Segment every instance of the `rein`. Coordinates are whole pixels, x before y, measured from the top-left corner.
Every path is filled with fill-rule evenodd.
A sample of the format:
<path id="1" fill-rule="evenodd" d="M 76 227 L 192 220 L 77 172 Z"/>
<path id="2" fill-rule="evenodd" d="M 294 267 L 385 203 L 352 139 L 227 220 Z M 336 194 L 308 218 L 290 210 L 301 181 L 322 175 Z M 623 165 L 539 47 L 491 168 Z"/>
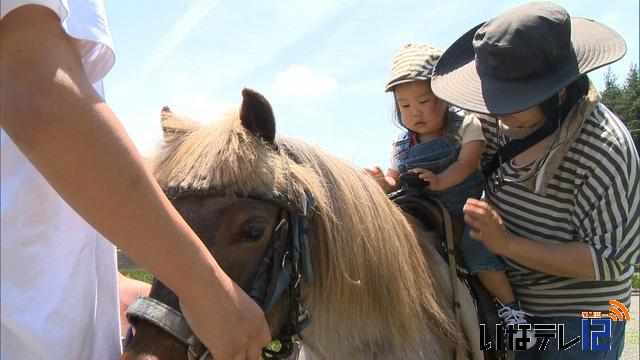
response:
<path id="1" fill-rule="evenodd" d="M 280 350 L 262 349 L 262 359 L 281 359 L 288 358 L 294 350 L 294 337 L 300 337 L 300 333 L 307 327 L 310 321 L 309 313 L 303 306 L 301 296 L 301 279 L 309 283 L 313 281 L 308 232 L 309 228 L 308 215 L 315 201 L 309 192 L 305 190 L 300 207 L 285 194 L 274 194 L 269 197 L 248 195 L 240 197 L 272 202 L 280 207 L 279 220 L 272 234 L 256 275 L 249 290 L 249 295 L 266 312 L 279 300 L 288 289 L 289 303 L 287 316 L 278 340 L 281 345 Z M 195 336 L 181 313 L 158 300 L 147 297 L 139 297 L 128 307 L 126 315 L 129 322 L 134 328 L 139 320 L 147 321 L 173 336 L 188 347 L 188 360 L 204 360 L 210 353 L 199 339 Z M 211 191 L 182 191 L 176 188 L 169 188 L 165 193 L 171 199 L 186 196 L 224 196 L 228 194 Z"/>

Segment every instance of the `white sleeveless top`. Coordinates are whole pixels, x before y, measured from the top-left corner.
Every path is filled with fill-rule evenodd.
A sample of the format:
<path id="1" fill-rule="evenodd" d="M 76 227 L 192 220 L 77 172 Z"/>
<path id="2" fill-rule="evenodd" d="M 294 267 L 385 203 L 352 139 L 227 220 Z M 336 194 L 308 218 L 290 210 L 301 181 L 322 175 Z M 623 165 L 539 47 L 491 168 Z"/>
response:
<path id="1" fill-rule="evenodd" d="M 1 359 L 117 359 L 121 353 L 120 340 L 115 248 L 69 207 L 18 149 L 3 130 L 1 136 L 1 313 Z M 41 0 L 33 1 L 1 0 L 1 16 L 22 5 L 35 4 L 48 7 L 60 17 L 63 29 L 71 36 L 78 39 L 77 43 L 88 78 L 100 93 L 102 88 L 100 82 L 114 64 L 115 56 L 102 0 Z"/>

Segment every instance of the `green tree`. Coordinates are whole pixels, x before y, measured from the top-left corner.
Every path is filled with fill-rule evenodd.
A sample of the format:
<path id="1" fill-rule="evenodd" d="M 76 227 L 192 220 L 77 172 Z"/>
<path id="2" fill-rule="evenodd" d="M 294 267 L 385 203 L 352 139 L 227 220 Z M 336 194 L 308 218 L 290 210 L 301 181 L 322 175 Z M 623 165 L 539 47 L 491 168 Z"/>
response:
<path id="1" fill-rule="evenodd" d="M 618 80 L 616 75 L 612 72 L 610 67 L 608 67 L 604 76 L 605 88 L 601 94 L 603 103 L 609 108 L 613 111 L 619 114 L 615 109 L 619 109 L 620 105 L 622 90 L 618 84 Z"/>
<path id="2" fill-rule="evenodd" d="M 618 85 L 616 77 L 609 68 L 605 74 L 605 89 L 602 93 L 603 102 L 614 112 L 618 115 L 628 128 L 633 138 L 637 148 L 640 146 L 640 80 L 639 73 L 640 68 L 636 65 L 632 64 L 625 82 L 622 86 Z"/>

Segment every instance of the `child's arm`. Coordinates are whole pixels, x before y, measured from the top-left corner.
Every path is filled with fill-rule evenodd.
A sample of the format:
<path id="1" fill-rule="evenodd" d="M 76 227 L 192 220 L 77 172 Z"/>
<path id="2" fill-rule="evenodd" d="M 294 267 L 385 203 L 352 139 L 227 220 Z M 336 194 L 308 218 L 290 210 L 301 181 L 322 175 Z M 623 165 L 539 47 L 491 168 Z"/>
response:
<path id="1" fill-rule="evenodd" d="M 374 168 L 364 168 L 363 170 L 373 178 L 383 190 L 387 194 L 397 190 L 399 181 L 399 172 L 396 170 L 388 169 L 386 175 L 384 174 L 379 166 L 375 166 Z"/>
<path id="2" fill-rule="evenodd" d="M 429 182 L 428 189 L 435 191 L 440 191 L 448 189 L 462 182 L 478 168 L 483 148 L 483 140 L 474 140 L 466 143 L 462 146 L 457 160 L 441 173 L 436 175 L 429 171 L 424 169 L 416 168 L 411 171 L 421 174 L 418 176 L 424 180 Z"/>

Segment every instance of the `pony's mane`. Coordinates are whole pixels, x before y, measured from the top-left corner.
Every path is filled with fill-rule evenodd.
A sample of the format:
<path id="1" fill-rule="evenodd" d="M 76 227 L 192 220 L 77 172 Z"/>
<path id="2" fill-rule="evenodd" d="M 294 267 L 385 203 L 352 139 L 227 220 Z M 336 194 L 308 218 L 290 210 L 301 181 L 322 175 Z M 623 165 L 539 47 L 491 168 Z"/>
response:
<path id="1" fill-rule="evenodd" d="M 330 358 L 332 353 L 341 353 L 336 347 L 349 341 L 352 348 L 378 350 L 391 347 L 401 352 L 415 351 L 429 334 L 443 338 L 456 339 L 454 328 L 443 311 L 444 300 L 436 298 L 434 282 L 412 229 L 400 210 L 387 199 L 386 195 L 372 179 L 355 166 L 303 141 L 278 137 L 276 151 L 249 132 L 241 125 L 237 112 L 232 112 L 216 123 L 188 129 L 182 136 L 169 139 L 154 160 L 154 173 L 161 187 L 200 191 L 220 191 L 229 193 L 270 195 L 275 192 L 285 194 L 300 203 L 303 190 L 307 189 L 315 199 L 310 242 L 314 269 L 314 282 L 303 287 L 305 300 L 312 314 L 328 314 L 312 318 L 309 337 L 320 343 L 313 344 L 313 349 Z M 353 339 L 353 333 L 362 335 Z"/>

